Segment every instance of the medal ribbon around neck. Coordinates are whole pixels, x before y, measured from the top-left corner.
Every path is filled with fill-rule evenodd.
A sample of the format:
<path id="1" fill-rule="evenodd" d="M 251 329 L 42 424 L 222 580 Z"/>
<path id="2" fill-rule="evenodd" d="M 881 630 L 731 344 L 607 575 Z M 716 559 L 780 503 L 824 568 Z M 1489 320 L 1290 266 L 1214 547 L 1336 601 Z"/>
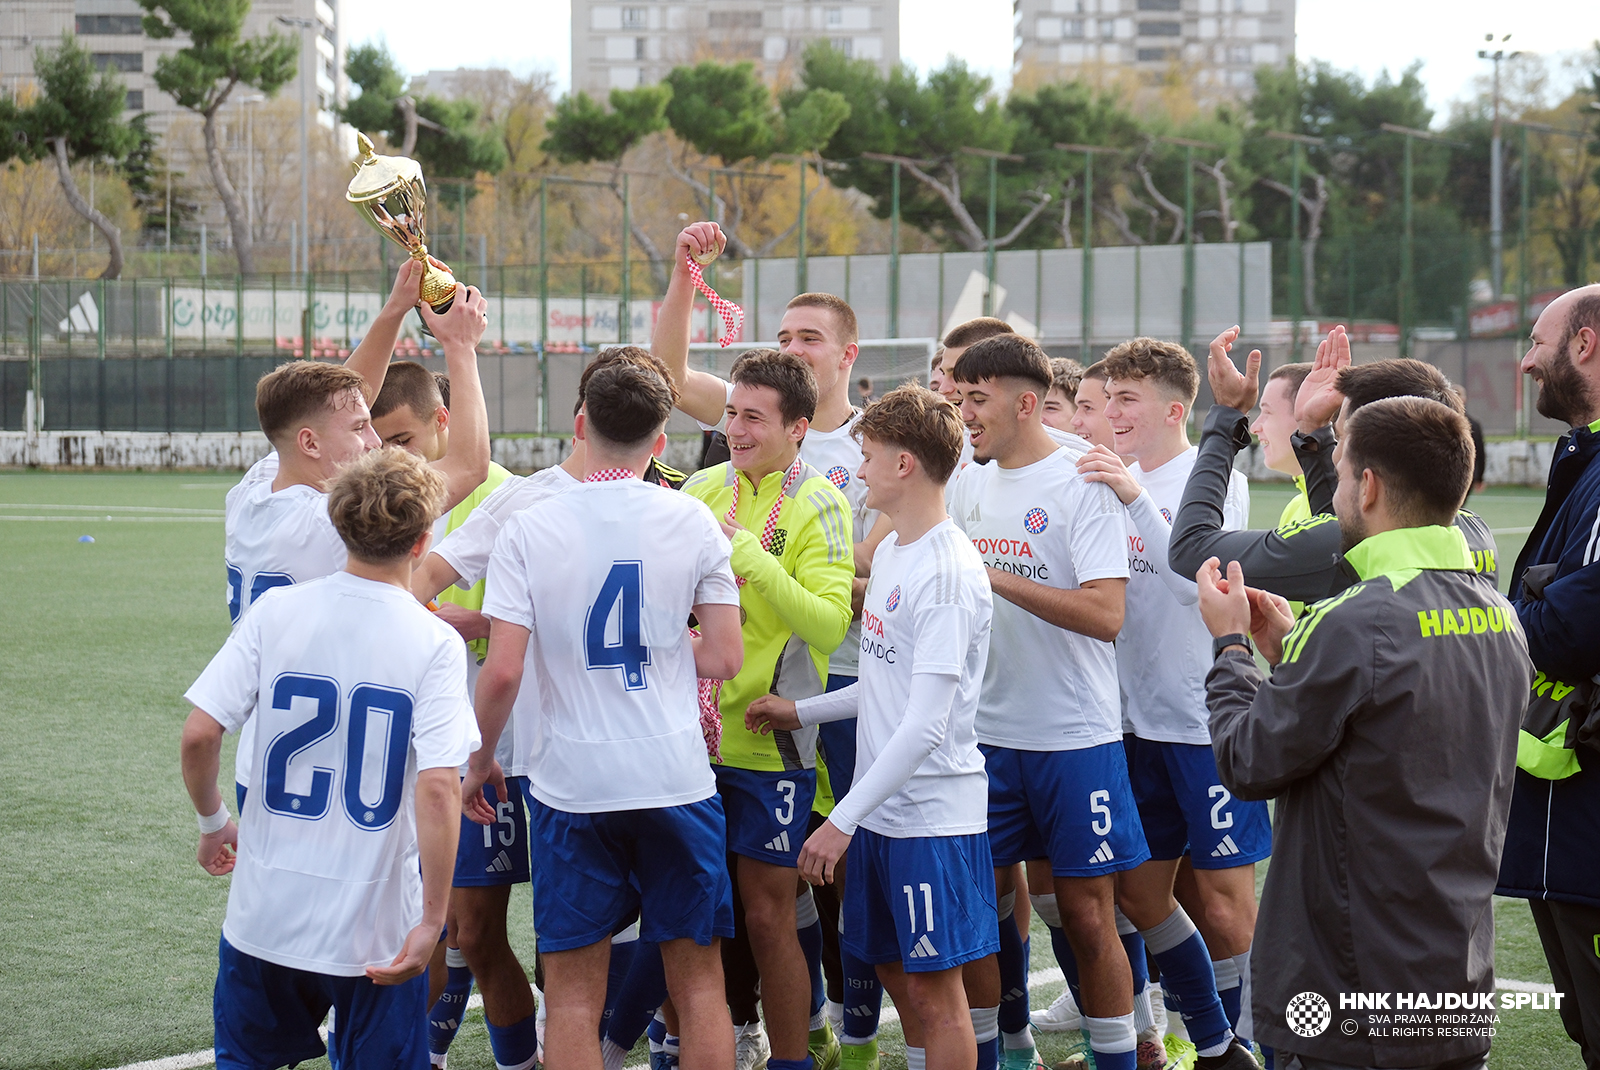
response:
<path id="1" fill-rule="evenodd" d="M 702 268 L 692 255 L 687 255 L 686 260 L 691 279 L 696 290 L 705 296 L 712 307 L 721 316 L 725 329 L 719 344 L 723 347 L 728 347 L 741 332 L 744 313 L 740 306 L 724 298 L 706 283 Z"/>
<path id="2" fill-rule="evenodd" d="M 786 472 L 780 492 L 764 523 L 760 538 L 760 543 L 763 551 L 770 552 L 777 528 L 778 518 L 785 500 L 798 479 L 801 471 L 802 463 L 798 453 L 793 463 Z M 734 495 L 726 517 L 726 522 L 731 525 L 737 524 L 736 516 L 740 497 L 741 481 L 736 471 Z M 737 585 L 741 587 L 747 582 L 744 577 L 736 576 Z"/>

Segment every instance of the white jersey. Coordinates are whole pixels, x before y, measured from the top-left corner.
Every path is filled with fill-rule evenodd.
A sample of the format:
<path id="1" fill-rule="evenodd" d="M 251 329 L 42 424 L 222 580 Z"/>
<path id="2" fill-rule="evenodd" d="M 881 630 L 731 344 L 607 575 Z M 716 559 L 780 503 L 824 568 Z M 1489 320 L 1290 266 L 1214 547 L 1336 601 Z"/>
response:
<path id="1" fill-rule="evenodd" d="M 274 493 L 271 485 L 278 473 L 278 455 L 274 451 L 253 466 L 225 498 L 225 561 L 228 582 L 227 597 L 229 612 L 235 628 L 258 598 L 275 587 L 305 583 L 337 573 L 344 568 L 348 552 L 329 515 L 327 493 L 301 483 Z M 254 723 L 246 723 L 236 755 L 235 780 L 247 788 L 251 785 Z"/>
<path id="2" fill-rule="evenodd" d="M 880 513 L 866 507 L 867 486 L 857 475 L 862 463 L 861 445 L 851 432 L 862 414 L 857 410 L 844 425 L 831 432 L 822 432 L 811 427 L 801 444 L 800 455 L 804 462 L 825 475 L 844 495 L 850 507 L 853 527 L 852 543 L 861 543 L 869 534 Z M 843 641 L 829 657 L 828 668 L 830 675 L 856 677 L 858 672 L 861 621 L 853 619 Z"/>
<path id="3" fill-rule="evenodd" d="M 461 577 L 455 585 L 466 591 L 487 577 L 492 550 L 506 522 L 518 512 L 578 484 L 577 480 L 557 465 L 525 477 L 510 477 L 492 492 L 456 529 L 433 548 Z M 524 664 L 525 681 L 514 700 L 512 711 L 496 745 L 496 756 L 506 776 L 527 776 L 528 741 L 532 739 L 541 704 L 530 649 Z M 469 664 L 469 673 L 474 682 L 479 666 Z"/>
<path id="4" fill-rule="evenodd" d="M 490 557 L 500 532 L 512 515 L 578 483 L 565 469 L 557 465 L 539 471 L 527 477 L 509 477 L 475 508 L 456 530 L 434 545 L 433 552 L 438 554 L 461 576 L 456 585 L 466 591 L 487 577 Z"/>
<path id="5" fill-rule="evenodd" d="M 862 785 L 898 726 L 907 716 L 913 673 L 958 675 L 956 694 L 940 744 L 900 789 L 860 820 L 860 826 L 889 837 L 953 836 L 979 833 L 987 830 L 988 781 L 974 726 L 991 643 L 992 597 L 982 561 L 958 528 L 947 519 L 909 545 L 899 545 L 897 532 L 886 537 L 876 551 L 864 603 L 857 741 L 856 785 Z"/>
<path id="6" fill-rule="evenodd" d="M 491 617 L 530 629 L 528 667 L 521 688 L 538 688 L 540 711 L 532 727 L 527 763 L 530 791 L 544 804 L 564 812 L 589 813 L 675 806 L 707 799 L 716 789 L 700 724 L 696 671 L 687 623 L 692 605 L 740 602 L 729 562 L 731 546 L 707 508 L 697 499 L 633 479 L 582 483 L 510 518 L 492 555 L 483 611 Z"/>
<path id="7" fill-rule="evenodd" d="M 342 573 L 265 594 L 184 696 L 229 731 L 259 722 L 252 747 L 262 776 L 246 800 L 223 932 L 234 948 L 272 963 L 322 974 L 359 977 L 368 965 L 389 965 L 423 915 L 415 812 L 415 784 L 418 770 L 459 767 L 480 740 L 465 689 L 465 652 L 458 635 L 398 587 Z"/>
<path id="8" fill-rule="evenodd" d="M 1060 430 L 1049 425 L 1043 425 L 1043 429 L 1056 445 L 1066 450 L 1072 454 L 1074 461 L 1093 448 L 1088 441 L 1073 433 Z M 970 432 L 963 426 L 963 444 L 957 465 L 946 484 L 946 498 L 947 506 L 953 502 L 953 495 L 956 482 L 964 469 L 974 462 L 974 450 L 970 441 Z"/>
<path id="9" fill-rule="evenodd" d="M 1124 728 L 1147 740 L 1204 745 L 1210 744 L 1204 680 L 1213 663 L 1211 634 L 1202 620 L 1197 604 L 1183 605 L 1161 577 L 1170 565 L 1147 554 L 1137 528 L 1129 521 L 1130 576 L 1125 622 L 1116 644 L 1117 661 L 1124 704 Z M 1128 468 L 1165 519 L 1175 516 L 1199 450 L 1194 446 L 1149 473 L 1135 463 Z M 1231 530 L 1245 527 L 1249 511 L 1248 481 L 1237 469 L 1232 473 L 1224 504 L 1223 528 Z"/>
<path id="10" fill-rule="evenodd" d="M 1060 448 L 1045 459 L 1019 468 L 1001 468 L 998 463 L 968 466 L 953 493 L 952 519 L 966 532 L 986 565 L 1056 589 L 1076 589 L 1093 579 L 1127 579 L 1126 514 L 1114 493 L 1105 485 L 1085 481 L 1076 468 L 1076 453 Z M 1058 627 L 1001 598 L 995 606 L 993 638 L 977 723 L 981 743 L 1023 750 L 1044 751 L 1079 749 L 1116 741 L 1122 734 L 1115 654 L 1111 644 Z"/>

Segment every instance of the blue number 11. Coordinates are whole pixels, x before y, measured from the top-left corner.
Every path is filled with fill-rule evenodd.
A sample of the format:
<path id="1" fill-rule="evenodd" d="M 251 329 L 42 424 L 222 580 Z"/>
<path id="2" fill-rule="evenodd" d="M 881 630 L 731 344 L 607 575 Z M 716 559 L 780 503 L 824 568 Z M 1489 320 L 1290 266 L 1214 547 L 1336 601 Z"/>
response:
<path id="1" fill-rule="evenodd" d="M 650 662 L 650 650 L 641 639 L 642 562 L 620 561 L 614 563 L 586 617 L 584 635 L 586 666 L 589 670 L 616 668 L 622 670 L 626 690 L 641 690 L 647 687 L 644 669 Z M 607 627 L 615 609 L 618 622 L 618 643 L 607 643 Z"/>

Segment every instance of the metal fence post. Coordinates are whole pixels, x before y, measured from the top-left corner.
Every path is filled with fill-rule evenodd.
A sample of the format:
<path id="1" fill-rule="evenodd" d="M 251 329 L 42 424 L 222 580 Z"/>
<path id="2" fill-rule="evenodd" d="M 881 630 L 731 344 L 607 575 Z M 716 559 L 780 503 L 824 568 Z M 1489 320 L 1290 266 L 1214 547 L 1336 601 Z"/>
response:
<path id="1" fill-rule="evenodd" d="M 97 351 L 97 358 L 103 361 L 106 356 L 106 321 L 108 310 L 106 299 L 106 280 L 102 277 L 97 280 L 98 284 Z"/>

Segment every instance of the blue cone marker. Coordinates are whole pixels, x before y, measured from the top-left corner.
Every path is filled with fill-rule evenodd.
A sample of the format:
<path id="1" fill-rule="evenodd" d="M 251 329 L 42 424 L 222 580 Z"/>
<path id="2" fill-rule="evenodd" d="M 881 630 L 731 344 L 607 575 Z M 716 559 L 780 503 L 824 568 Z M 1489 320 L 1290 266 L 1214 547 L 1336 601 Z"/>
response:
<path id="1" fill-rule="evenodd" d="M 93 536 L 87 535 L 82 535 L 76 540 L 80 543 L 93 543 L 96 541 Z"/>

